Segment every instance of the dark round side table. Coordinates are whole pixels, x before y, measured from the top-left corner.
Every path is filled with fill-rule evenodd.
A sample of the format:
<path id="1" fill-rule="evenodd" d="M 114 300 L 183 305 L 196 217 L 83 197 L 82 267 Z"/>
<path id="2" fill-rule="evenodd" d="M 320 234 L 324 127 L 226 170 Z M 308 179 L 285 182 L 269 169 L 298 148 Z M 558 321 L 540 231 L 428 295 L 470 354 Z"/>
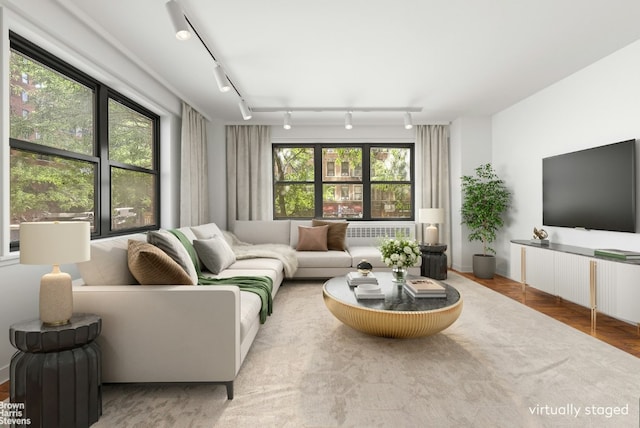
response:
<path id="1" fill-rule="evenodd" d="M 447 244 L 435 244 L 429 245 L 421 244 L 420 247 L 422 258 L 421 271 L 421 275 L 427 277 L 439 280 L 443 280 L 447 278 L 447 256 L 445 252 L 447 248 Z"/>
<path id="2" fill-rule="evenodd" d="M 44 326 L 39 319 L 14 324 L 10 328 L 10 343 L 19 350 L 12 357 L 10 367 L 10 402 L 24 404 L 21 418 L 30 420 L 30 426 L 43 427 L 88 427 L 97 421 L 102 413 L 101 364 L 101 351 L 95 340 L 101 332 L 101 318 L 91 314 L 74 314 L 68 324 L 60 326 Z"/>

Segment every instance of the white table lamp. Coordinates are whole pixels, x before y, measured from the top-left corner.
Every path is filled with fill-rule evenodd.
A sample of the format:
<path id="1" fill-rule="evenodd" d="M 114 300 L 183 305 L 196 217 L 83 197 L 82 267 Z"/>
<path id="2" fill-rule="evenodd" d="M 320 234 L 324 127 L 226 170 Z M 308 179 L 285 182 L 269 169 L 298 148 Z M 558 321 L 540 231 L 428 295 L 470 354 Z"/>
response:
<path id="1" fill-rule="evenodd" d="M 434 245 L 438 243 L 439 238 L 436 224 L 440 223 L 444 223 L 444 209 L 440 208 L 421 208 L 419 211 L 419 222 L 423 224 L 430 224 L 426 227 L 423 239 L 424 244 L 429 245 Z"/>
<path id="2" fill-rule="evenodd" d="M 20 248 L 20 263 L 25 264 L 39 265 L 44 264 L 53 265 L 53 272 L 43 275 L 40 286 L 39 303 L 40 320 L 47 325 L 63 325 L 69 322 L 73 311 L 72 284 L 70 275 L 60 271 L 60 265 L 90 260 L 90 227 L 89 222 L 22 222 L 19 230 Z"/>

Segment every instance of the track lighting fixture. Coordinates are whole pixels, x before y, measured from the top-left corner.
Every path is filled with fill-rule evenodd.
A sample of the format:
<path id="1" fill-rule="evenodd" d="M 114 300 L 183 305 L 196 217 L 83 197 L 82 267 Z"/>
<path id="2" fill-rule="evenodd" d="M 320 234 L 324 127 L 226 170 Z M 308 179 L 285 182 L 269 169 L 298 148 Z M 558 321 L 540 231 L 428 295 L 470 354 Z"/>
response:
<path id="1" fill-rule="evenodd" d="M 186 19 L 183 11 L 179 3 L 175 0 L 171 0 L 166 3 L 166 7 L 176 32 L 175 35 L 177 39 L 182 41 L 190 39 L 191 35 L 190 28 Z"/>
<path id="2" fill-rule="evenodd" d="M 345 129 L 353 129 L 353 112 L 365 113 L 386 112 L 395 112 L 404 114 L 404 125 L 406 129 L 411 129 L 413 126 L 411 113 L 417 113 L 422 111 L 422 107 L 413 107 L 409 106 L 401 107 L 327 107 L 312 106 L 298 107 L 259 107 L 254 106 L 250 109 L 254 113 L 266 113 L 285 112 L 284 123 L 285 129 L 290 129 L 291 121 L 291 114 L 297 112 L 321 113 L 324 112 L 346 112 L 344 122 Z M 286 127 L 288 123 L 289 128 Z"/>
<path id="3" fill-rule="evenodd" d="M 352 121 L 352 112 L 350 111 L 348 111 L 345 116 L 345 129 L 350 130 L 353 128 Z"/>
<path id="4" fill-rule="evenodd" d="M 165 4 L 176 31 L 176 37 L 180 40 L 186 40 L 190 38 L 192 30 L 212 59 L 214 63 L 213 73 L 218 87 L 221 92 L 227 92 L 233 89 L 239 97 L 239 107 L 244 120 L 248 120 L 252 118 L 252 114 L 243 97 L 232 81 L 223 70 L 223 68 L 198 32 L 196 28 L 183 11 L 177 0 L 170 0 Z"/>
<path id="5" fill-rule="evenodd" d="M 218 86 L 219 90 L 222 92 L 228 92 L 231 88 L 230 84 L 227 78 L 219 64 L 216 61 L 213 71 L 214 77 Z"/>
<path id="6" fill-rule="evenodd" d="M 289 111 L 287 111 L 284 116 L 284 126 L 283 124 L 284 129 L 288 130 L 291 129 L 291 112 Z"/>
<path id="7" fill-rule="evenodd" d="M 413 128 L 411 127 L 413 127 L 411 114 L 409 112 L 405 112 L 404 115 L 404 128 L 408 130 Z"/>
<path id="8" fill-rule="evenodd" d="M 252 118 L 252 114 L 244 99 L 241 98 L 239 102 L 239 107 L 242 114 L 244 120 L 248 120 Z"/>

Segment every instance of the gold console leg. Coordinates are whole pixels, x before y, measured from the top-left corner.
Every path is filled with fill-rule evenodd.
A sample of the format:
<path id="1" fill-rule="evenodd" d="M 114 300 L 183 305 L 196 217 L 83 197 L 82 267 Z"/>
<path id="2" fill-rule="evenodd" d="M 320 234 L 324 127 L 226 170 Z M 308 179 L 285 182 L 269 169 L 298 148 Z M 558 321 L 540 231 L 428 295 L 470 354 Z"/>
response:
<path id="1" fill-rule="evenodd" d="M 526 250 L 523 246 L 521 249 L 521 287 L 523 295 L 523 300 L 526 304 Z"/>
<path id="2" fill-rule="evenodd" d="M 590 297 L 591 319 L 591 331 L 593 334 L 596 330 L 597 320 L 597 289 L 596 284 L 597 278 L 596 267 L 597 265 L 595 261 L 590 261 Z"/>

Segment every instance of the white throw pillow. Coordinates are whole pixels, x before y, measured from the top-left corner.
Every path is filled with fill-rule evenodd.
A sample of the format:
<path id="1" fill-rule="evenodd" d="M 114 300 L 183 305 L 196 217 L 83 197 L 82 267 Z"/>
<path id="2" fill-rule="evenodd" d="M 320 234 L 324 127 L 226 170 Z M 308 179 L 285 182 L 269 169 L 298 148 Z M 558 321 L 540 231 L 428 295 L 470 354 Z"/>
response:
<path id="1" fill-rule="evenodd" d="M 195 240 L 193 243 L 195 249 L 201 261 L 207 269 L 213 274 L 217 274 L 226 269 L 236 261 L 236 256 L 232 249 L 222 237 L 218 235 L 216 235 L 209 239 Z"/>

